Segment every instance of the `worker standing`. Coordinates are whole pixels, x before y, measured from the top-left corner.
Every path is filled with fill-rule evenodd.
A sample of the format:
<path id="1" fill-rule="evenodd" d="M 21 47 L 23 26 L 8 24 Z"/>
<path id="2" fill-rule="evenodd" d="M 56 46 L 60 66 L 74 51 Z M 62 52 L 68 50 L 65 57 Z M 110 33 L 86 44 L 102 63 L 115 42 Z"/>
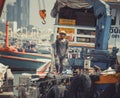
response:
<path id="1" fill-rule="evenodd" d="M 55 49 L 54 53 L 55 59 L 55 64 L 56 70 L 58 74 L 62 73 L 63 69 L 63 66 L 65 66 L 65 63 L 68 49 L 68 40 L 66 38 L 66 32 L 65 31 L 61 31 L 59 34 L 59 38 L 58 36 L 55 43 Z"/>

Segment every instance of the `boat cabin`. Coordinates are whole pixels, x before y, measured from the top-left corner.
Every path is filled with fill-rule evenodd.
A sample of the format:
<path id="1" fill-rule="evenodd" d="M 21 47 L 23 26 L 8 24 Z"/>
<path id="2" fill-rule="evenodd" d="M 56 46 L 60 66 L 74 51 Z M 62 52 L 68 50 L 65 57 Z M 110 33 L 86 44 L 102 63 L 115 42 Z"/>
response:
<path id="1" fill-rule="evenodd" d="M 82 0 L 81 4 L 77 3 L 76 4 L 77 0 L 73 1 L 75 3 L 71 6 L 72 5 L 68 3 L 68 5 L 64 5 L 63 7 L 62 2 L 62 0 L 59 0 L 59 3 L 56 3 L 54 6 L 52 11 L 51 12 L 51 17 L 52 15 L 55 19 L 54 30 L 54 41 L 56 40 L 58 33 L 62 30 L 66 31 L 67 35 L 66 39 L 70 40 L 69 41 L 69 51 L 68 58 L 70 59 L 74 59 L 75 57 L 74 64 L 74 65 L 78 66 L 82 66 L 83 68 L 84 62 L 80 60 L 82 60 L 86 58 L 85 55 L 89 54 L 90 51 L 95 48 L 95 44 L 96 40 L 97 40 L 95 30 L 96 32 L 96 26 L 97 20 L 95 14 L 94 16 L 94 12 L 93 7 L 83 0 Z M 119 21 L 117 21 L 119 18 L 119 7 L 120 7 L 118 2 L 116 3 L 112 1 L 105 0 L 110 6 L 110 7 L 112 18 L 111 24 L 110 37 L 115 38 L 119 37 L 119 36 L 118 32 L 120 31 L 119 28 L 118 24 L 120 23 L 120 19 Z M 112 50 L 112 47 L 114 46 L 109 45 L 108 49 Z M 110 43 L 111 38 L 107 41 Z M 101 65 L 100 66 L 104 65 L 104 63 L 100 63 L 103 64 Z M 73 65 L 73 61 L 72 64 L 70 65 Z M 107 67 L 108 65 L 105 64 Z M 60 2 L 61 4 L 59 4 Z"/>

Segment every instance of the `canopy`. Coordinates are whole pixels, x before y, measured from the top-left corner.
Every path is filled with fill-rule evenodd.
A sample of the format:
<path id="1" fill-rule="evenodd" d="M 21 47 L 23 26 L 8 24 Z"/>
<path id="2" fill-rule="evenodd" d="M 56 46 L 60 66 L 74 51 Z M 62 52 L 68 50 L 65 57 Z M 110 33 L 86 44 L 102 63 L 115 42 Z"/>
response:
<path id="1" fill-rule="evenodd" d="M 5 0 L 0 0 L 0 16 L 1 18 L 2 11 L 4 6 Z"/>
<path id="2" fill-rule="evenodd" d="M 56 1 L 53 8 L 51 12 L 51 16 L 54 17 L 56 17 L 57 13 L 58 11 L 59 13 L 60 8 L 67 6 L 68 7 L 76 9 L 85 8 L 90 8 L 91 6 L 92 5 L 88 4 L 87 0 L 56 0 Z"/>

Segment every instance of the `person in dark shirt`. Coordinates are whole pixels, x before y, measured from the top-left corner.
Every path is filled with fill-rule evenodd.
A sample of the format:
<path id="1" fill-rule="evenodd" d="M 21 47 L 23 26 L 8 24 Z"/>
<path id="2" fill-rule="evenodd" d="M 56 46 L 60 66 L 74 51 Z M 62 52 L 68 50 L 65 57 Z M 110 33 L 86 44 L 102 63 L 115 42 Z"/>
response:
<path id="1" fill-rule="evenodd" d="M 57 73 L 62 73 L 63 69 L 64 64 L 65 66 L 66 55 L 67 57 L 68 45 L 68 40 L 64 37 L 66 37 L 66 32 L 65 31 L 61 31 L 59 34 L 59 38 L 56 39 L 55 46 L 54 57 L 55 55 L 55 64 Z"/>

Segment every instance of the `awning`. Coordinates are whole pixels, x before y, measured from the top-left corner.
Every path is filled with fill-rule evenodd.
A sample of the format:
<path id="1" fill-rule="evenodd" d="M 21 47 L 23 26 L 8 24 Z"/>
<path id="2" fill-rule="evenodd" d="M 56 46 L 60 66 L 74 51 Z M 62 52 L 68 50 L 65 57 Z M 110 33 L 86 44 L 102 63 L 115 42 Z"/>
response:
<path id="1" fill-rule="evenodd" d="M 59 12 L 60 8 L 67 6 L 68 7 L 75 9 L 85 8 L 89 8 L 92 6 L 86 1 L 88 0 L 56 0 L 56 1 L 53 8 L 51 12 L 51 16 L 54 17 L 56 17 L 57 12 Z"/>

